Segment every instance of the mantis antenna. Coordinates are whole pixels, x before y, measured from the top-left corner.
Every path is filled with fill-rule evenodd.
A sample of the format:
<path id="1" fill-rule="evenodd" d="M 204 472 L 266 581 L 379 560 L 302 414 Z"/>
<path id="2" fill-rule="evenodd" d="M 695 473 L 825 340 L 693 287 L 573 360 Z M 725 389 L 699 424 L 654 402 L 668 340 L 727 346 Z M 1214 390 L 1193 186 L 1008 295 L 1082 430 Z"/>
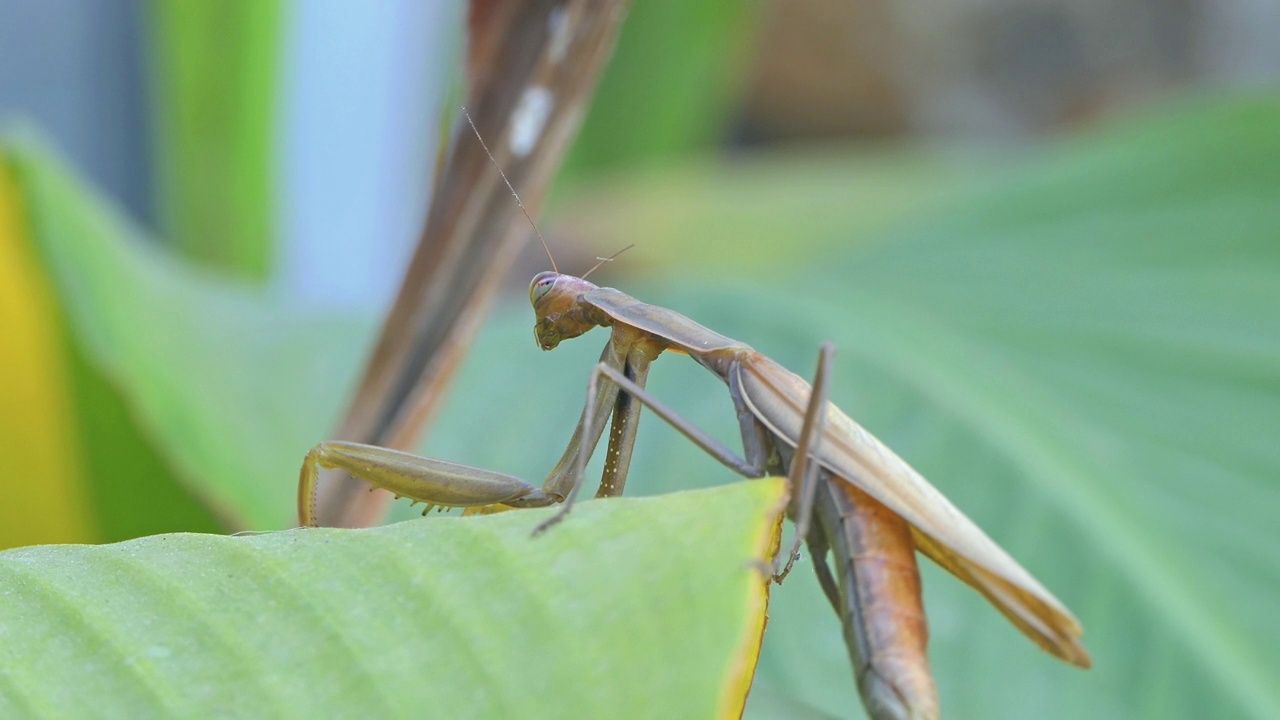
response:
<path id="1" fill-rule="evenodd" d="M 610 262 L 626 251 L 634 247 L 636 245 L 633 243 L 616 252 L 612 255 L 604 258 L 598 257 L 596 258 L 599 262 L 583 274 L 579 279 L 584 279 L 596 270 L 608 262 Z"/>
<path id="2" fill-rule="evenodd" d="M 531 225 L 546 252 L 555 272 L 559 273 L 558 267 L 544 238 L 541 234 L 536 224 L 519 197 L 517 193 L 484 141 L 467 109 L 462 105 L 462 111 L 484 151 L 499 173 L 507 187 L 511 192 L 518 206 Z"/>

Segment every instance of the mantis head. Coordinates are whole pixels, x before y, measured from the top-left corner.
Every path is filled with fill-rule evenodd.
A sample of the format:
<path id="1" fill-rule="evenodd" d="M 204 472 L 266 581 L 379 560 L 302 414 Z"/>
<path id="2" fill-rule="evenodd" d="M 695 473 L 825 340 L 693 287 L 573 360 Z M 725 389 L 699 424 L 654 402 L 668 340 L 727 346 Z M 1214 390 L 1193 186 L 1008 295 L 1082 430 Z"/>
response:
<path id="1" fill-rule="evenodd" d="M 580 278 L 551 271 L 545 271 L 534 277 L 530 287 L 530 299 L 534 309 L 536 321 L 534 331 L 536 343 L 544 350 L 552 350 L 563 340 L 580 336 L 596 325 L 587 316 L 587 307 L 579 301 L 583 294 L 597 289 L 596 285 Z"/>

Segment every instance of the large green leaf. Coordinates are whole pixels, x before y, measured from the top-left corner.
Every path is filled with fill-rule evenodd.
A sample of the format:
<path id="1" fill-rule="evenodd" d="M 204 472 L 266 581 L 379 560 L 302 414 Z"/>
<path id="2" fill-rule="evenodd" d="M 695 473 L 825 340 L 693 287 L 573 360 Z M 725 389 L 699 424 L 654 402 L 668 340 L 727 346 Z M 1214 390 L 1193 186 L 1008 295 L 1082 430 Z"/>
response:
<path id="1" fill-rule="evenodd" d="M 161 458 L 232 527 L 264 529 L 293 525 L 292 487 L 300 459 L 330 425 L 372 327 L 372 319 L 312 315 L 249 285 L 194 267 L 152 243 L 118 211 L 95 197 L 58 161 L 30 140 L 11 144 L 8 160 L 25 194 L 32 233 L 71 325 L 79 389 L 99 401 L 85 407 L 87 425 L 103 430 L 89 439 L 88 452 L 112 471 L 101 478 L 103 502 L 136 505 L 147 495 L 146 483 L 156 478 Z M 127 469 L 112 454 L 139 444 L 141 434 L 158 446 L 160 459 L 140 450 L 130 456 L 146 465 Z M 114 518 L 103 523 L 137 527 L 135 520 Z M 90 377 L 90 369 L 103 375 L 108 383 Z M 118 404 L 111 395 L 118 389 L 124 396 Z"/>
<path id="2" fill-rule="evenodd" d="M 767 586 L 755 565 L 775 542 L 784 483 L 774 480 L 655 498 L 588 504 L 555 529 L 535 539 L 529 533 L 551 510 L 502 514 L 483 518 L 408 522 L 368 531 L 296 530 L 241 538 L 188 534 L 156 536 L 109 546 L 40 546 L 0 552 L 0 715 L 6 717 L 636 717 L 737 717 L 762 630 Z"/>
<path id="3" fill-rule="evenodd" d="M 824 269 L 812 313 L 840 298 L 852 309 L 836 337 L 863 372 L 863 389 L 849 396 L 934 480 L 1081 613 L 1099 669 L 1054 680 L 1051 693 L 1037 664 L 983 645 L 988 633 L 966 613 L 950 625 L 936 622 L 934 653 L 951 707 L 968 716 L 1039 716 L 1058 707 L 1075 716 L 1276 717 L 1280 712 L 1280 622 L 1265 599 L 1280 591 L 1279 448 L 1272 436 L 1280 422 L 1280 188 L 1280 101 L 1265 99 L 1216 104 L 1196 113 L 1174 107 L 1171 120 L 1136 120 L 1070 142 L 999 181 L 979 186 L 953 206 L 886 238 L 882 245 Z"/>
<path id="4" fill-rule="evenodd" d="M 1272 610 L 1280 589 L 1280 444 L 1280 332 L 1280 103 L 1272 99 L 1199 99 L 1079 136 L 943 196 L 934 193 L 895 227 L 849 238 L 842 253 L 829 238 L 786 238 L 823 247 L 822 261 L 805 275 L 762 269 L 739 283 L 708 267 L 709 289 L 690 272 L 690 289 L 627 287 L 641 299 L 672 307 L 807 374 L 823 338 L 839 344 L 833 399 L 906 457 L 1081 616 L 1096 668 L 1086 673 L 1060 664 L 1022 638 L 976 594 L 929 565 L 925 574 L 934 668 L 947 714 L 960 717 L 1274 717 L 1280 714 L 1280 620 Z M 568 436 L 602 332 L 528 361 L 528 316 L 508 319 L 479 343 L 429 448 L 432 454 L 513 469 L 547 467 Z M 776 593 L 755 692 L 801 699 L 831 714 L 847 715 L 857 703 L 836 622 L 810 579 L 801 577 Z M 675 358 L 657 363 L 649 385 L 695 422 L 731 439 L 735 424 L 725 389 L 693 363 Z M 704 468 L 707 483 L 732 478 L 658 421 L 648 420 L 628 489 L 660 493 L 691 467 Z M 676 217 L 703 198 L 692 190 L 654 205 L 637 204 L 614 218 Z M 502 422 L 525 441 L 498 447 L 452 429 Z M 734 214 L 733 204 L 703 204 L 702 229 Z M 823 211 L 855 220 L 861 205 L 853 195 Z M 756 182 L 768 186 L 775 178 L 762 168 Z"/>

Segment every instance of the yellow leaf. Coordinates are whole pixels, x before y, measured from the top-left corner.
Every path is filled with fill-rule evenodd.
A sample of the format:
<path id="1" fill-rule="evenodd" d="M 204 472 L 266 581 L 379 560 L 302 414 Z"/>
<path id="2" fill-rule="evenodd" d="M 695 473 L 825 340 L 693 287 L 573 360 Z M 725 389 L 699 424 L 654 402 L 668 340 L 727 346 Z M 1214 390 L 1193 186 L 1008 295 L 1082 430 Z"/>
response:
<path id="1" fill-rule="evenodd" d="M 28 237 L 20 194 L 8 167 L 0 164 L 0 382 L 0 522 L 0 548 L 32 544 L 90 542 L 96 539 L 84 489 L 84 478 L 62 340 L 58 329 L 60 322 L 57 300 L 33 253 Z"/>

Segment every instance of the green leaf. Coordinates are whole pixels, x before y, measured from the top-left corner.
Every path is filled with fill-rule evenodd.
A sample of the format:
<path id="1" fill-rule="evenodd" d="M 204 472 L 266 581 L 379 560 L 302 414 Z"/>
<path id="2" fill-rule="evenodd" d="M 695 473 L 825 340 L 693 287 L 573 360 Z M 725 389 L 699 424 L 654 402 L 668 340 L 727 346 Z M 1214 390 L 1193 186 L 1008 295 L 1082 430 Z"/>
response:
<path id="1" fill-rule="evenodd" d="M 66 286 L 50 280 L 39 246 L 49 217 L 56 223 L 76 216 L 87 203 L 78 188 L 35 194 L 21 163 L 6 155 L 1 171 L 7 204 L 17 221 L 0 230 L 5 257 L 1 262 L 8 294 L 2 321 L 6 350 L 1 359 L 9 392 L 0 404 L 1 451 L 8 460 L 0 479 L 10 515 L 4 519 L 0 547 L 59 541 L 107 541 L 176 530 L 216 530 L 217 524 L 177 481 L 148 438 L 132 420 L 129 401 L 85 354 L 69 319 Z M 92 266 L 95 253 L 78 259 Z M 73 296 L 80 278 L 70 277 Z M 133 288 L 124 284 L 116 288 L 127 295 Z"/>
<path id="2" fill-rule="evenodd" d="M 172 490 L 155 486 L 164 464 L 232 528 L 284 528 L 294 524 L 293 489 L 301 458 L 329 427 L 371 330 L 372 320 L 311 315 L 249 285 L 195 268 L 151 242 L 113 207 L 101 201 L 39 144 L 29 140 L 9 144 L 7 159 L 25 195 L 33 238 L 56 290 L 70 327 L 73 368 L 88 436 L 86 453 L 103 471 L 95 474 L 93 493 L 128 515 L 158 507 L 194 523 L 188 509 L 151 505 L 156 493 L 172 497 Z M 146 524 L 132 516 L 103 519 L 105 527 L 138 529 Z M 206 529 L 207 521 L 188 528 Z"/>
<path id="3" fill-rule="evenodd" d="M 265 277 L 271 266 L 274 207 L 275 118 L 281 83 L 283 8 L 280 0 L 219 0 L 215 2 L 149 2 L 155 107 L 157 183 L 165 237 L 188 256 L 256 280 Z"/>
<path id="4" fill-rule="evenodd" d="M 1280 443 L 1280 332 L 1280 103 L 1273 98 L 1199 98 L 1079 135 L 993 172 L 990 164 L 964 186 L 935 191 L 889 226 L 866 227 L 858 197 L 830 201 L 822 227 L 854 227 L 843 248 L 829 239 L 788 234 L 770 242 L 824 248 L 807 273 L 775 272 L 776 251 L 738 243 L 735 269 L 761 257 L 756 273 L 691 266 L 686 287 L 624 284 L 635 297 L 677 310 L 808 375 L 824 338 L 838 343 L 832 399 L 915 465 L 1080 616 L 1096 667 L 1085 673 L 1042 654 L 970 589 L 928 564 L 924 570 L 933 666 L 946 714 L 959 717 L 1280 717 L 1280 620 L 1273 607 L 1280 590 Z M 549 467 L 569 437 L 603 331 L 542 357 L 529 355 L 527 310 L 508 316 L 478 344 L 427 447 L 430 454 L 516 472 Z M 836 620 L 803 565 L 775 595 L 754 692 L 799 700 L 832 715 L 847 716 L 858 703 Z M 645 420 L 627 492 L 663 492 L 692 475 L 709 484 L 735 479 L 660 421 Z M 649 387 L 694 422 L 736 445 L 735 421 L 725 388 L 694 363 L 675 356 L 655 364 Z M 690 206 L 703 208 L 695 227 L 710 228 L 740 212 L 759 214 L 765 192 L 748 193 L 742 205 L 711 203 L 692 187 L 683 196 L 642 194 L 620 218 L 681 217 Z M 767 187 L 801 176 L 772 174 L 763 164 L 755 176 L 725 181 Z M 518 433 L 523 442 L 499 446 L 463 431 L 482 424 L 495 434 Z M 801 189 L 783 183 L 776 192 L 790 198 Z M 671 227 L 686 244 L 702 240 Z"/>
<path id="5" fill-rule="evenodd" d="M 896 232 L 875 249 L 826 267 L 806 312 L 818 312 L 839 297 L 852 309 L 837 336 L 849 359 L 866 368 L 857 407 L 943 489 L 1081 614 L 1098 671 L 1048 679 L 1029 659 L 997 652 L 982 626 L 963 617 L 935 623 L 934 649 L 944 696 L 954 711 L 967 716 L 1099 716 L 1273 717 L 1280 713 L 1280 622 L 1265 599 L 1280 592 L 1279 447 L 1271 436 L 1280 423 L 1280 243 L 1280 102 L 1267 98 L 1167 108 L 1168 118 L 1135 120 L 1068 142 L 997 182 L 978 185 L 951 208 Z M 1001 696 L 999 685 L 1027 689 Z"/>
<path id="6" fill-rule="evenodd" d="M 568 521 L 535 539 L 529 533 L 551 510 L 410 522 L 371 530 L 297 530 L 247 537 L 171 534 L 105 546 L 42 546 L 0 552 L 0 715 L 7 717 L 363 717 L 737 717 L 763 625 L 767 585 L 754 565 L 775 541 L 784 483 L 772 480 L 656 498 L 584 504 Z"/>

